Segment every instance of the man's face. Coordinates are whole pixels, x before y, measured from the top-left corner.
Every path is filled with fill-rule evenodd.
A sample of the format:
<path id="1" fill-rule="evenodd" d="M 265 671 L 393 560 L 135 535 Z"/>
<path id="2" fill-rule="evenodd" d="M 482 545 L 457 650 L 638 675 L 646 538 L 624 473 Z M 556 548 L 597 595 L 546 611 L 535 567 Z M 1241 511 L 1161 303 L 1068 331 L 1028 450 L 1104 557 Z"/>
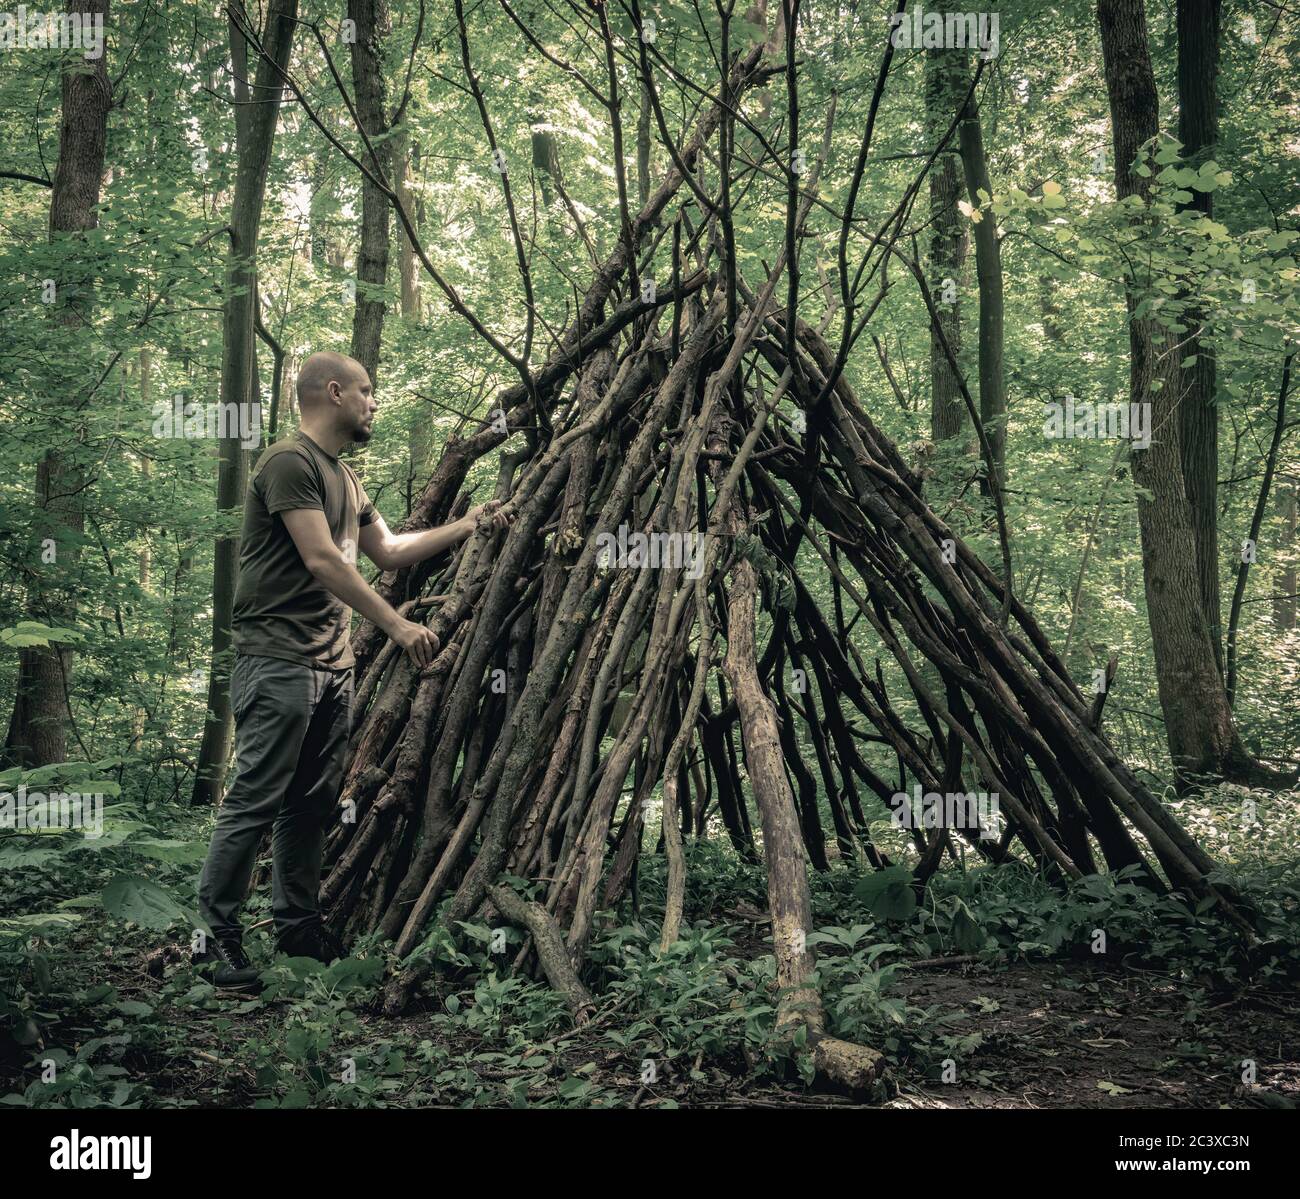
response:
<path id="1" fill-rule="evenodd" d="M 357 363 L 347 381 L 338 383 L 339 418 L 341 429 L 349 434 L 354 442 L 364 444 L 371 439 L 374 418 L 377 407 L 368 373 Z"/>

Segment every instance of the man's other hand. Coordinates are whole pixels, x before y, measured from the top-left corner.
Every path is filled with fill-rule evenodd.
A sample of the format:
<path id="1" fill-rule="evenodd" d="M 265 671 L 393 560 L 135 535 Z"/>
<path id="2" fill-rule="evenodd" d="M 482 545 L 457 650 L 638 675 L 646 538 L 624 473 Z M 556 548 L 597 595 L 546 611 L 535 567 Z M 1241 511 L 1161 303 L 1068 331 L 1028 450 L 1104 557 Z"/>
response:
<path id="1" fill-rule="evenodd" d="M 467 518 L 473 521 L 476 528 L 488 525 L 491 531 L 503 530 L 509 527 L 510 515 L 503 510 L 503 503 L 499 500 L 491 500 L 484 504 L 471 508 L 467 514 Z"/>
<path id="2" fill-rule="evenodd" d="M 431 663 L 440 647 L 438 639 L 430 629 L 422 624 L 402 619 L 392 635 L 392 639 L 411 659 L 421 670 Z"/>

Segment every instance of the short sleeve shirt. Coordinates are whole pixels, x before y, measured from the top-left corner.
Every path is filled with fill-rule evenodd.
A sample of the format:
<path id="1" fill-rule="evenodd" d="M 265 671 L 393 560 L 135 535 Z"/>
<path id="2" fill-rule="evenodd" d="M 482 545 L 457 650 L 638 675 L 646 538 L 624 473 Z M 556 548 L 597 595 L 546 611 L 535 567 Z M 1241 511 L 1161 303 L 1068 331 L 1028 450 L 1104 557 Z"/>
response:
<path id="1" fill-rule="evenodd" d="M 349 561 L 356 563 L 359 529 L 375 520 L 376 512 L 357 475 L 348 464 L 323 449 L 300 430 L 266 448 L 255 467 L 246 498 L 240 549 L 240 566 L 233 611 L 233 639 L 236 652 L 299 662 L 321 669 L 343 671 L 356 663 L 349 643 L 351 610 L 317 581 L 305 565 L 281 515 L 288 510 L 312 509 L 323 511 L 335 545 Z"/>

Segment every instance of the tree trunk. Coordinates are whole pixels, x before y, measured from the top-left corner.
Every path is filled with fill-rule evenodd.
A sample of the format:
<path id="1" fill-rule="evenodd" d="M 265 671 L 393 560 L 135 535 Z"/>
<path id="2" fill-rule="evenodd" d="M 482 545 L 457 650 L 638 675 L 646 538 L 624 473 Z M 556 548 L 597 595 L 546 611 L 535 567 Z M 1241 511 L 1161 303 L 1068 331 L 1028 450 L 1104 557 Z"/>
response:
<path id="1" fill-rule="evenodd" d="M 936 299 L 943 334 L 955 355 L 961 343 L 961 272 L 968 242 L 957 205 L 963 194 L 953 139 L 932 167 L 929 182 L 931 229 L 929 252 L 929 286 Z M 936 329 L 931 331 L 930 361 L 931 381 L 931 439 L 937 444 L 960 436 L 969 426 L 955 373 Z M 962 73 L 953 54 L 925 54 L 927 138 L 934 145 L 948 132 L 963 101 Z"/>
<path id="2" fill-rule="evenodd" d="M 429 473 L 433 423 L 431 411 L 418 411 L 412 420 L 408 436 L 408 463 L 406 493 L 406 511 L 409 516 L 418 488 L 423 486 Z M 404 225 L 398 220 L 400 288 L 400 309 L 403 325 L 408 332 L 413 332 L 419 325 L 421 310 L 419 279 L 420 264 Z M 420 227 L 420 211 L 411 184 L 415 151 L 410 141 L 409 128 L 404 122 L 398 126 L 393 136 L 392 162 L 398 199 L 417 231 Z"/>
<path id="3" fill-rule="evenodd" d="M 1278 558 L 1280 565 L 1274 576 L 1273 595 L 1273 617 L 1275 629 L 1282 632 L 1294 630 L 1297 625 L 1297 587 L 1300 582 L 1296 559 L 1298 517 L 1300 506 L 1297 502 L 1297 485 L 1292 481 L 1277 490 L 1277 508 L 1282 524 L 1282 533 L 1279 543 Z"/>
<path id="4" fill-rule="evenodd" d="M 324 220 L 320 211 L 324 204 L 325 189 L 328 178 L 328 157 L 322 153 L 316 157 L 312 168 L 308 240 L 308 251 L 310 260 L 321 270 L 329 264 L 328 242 Z"/>
<path id="5" fill-rule="evenodd" d="M 390 220 L 389 201 L 382 190 L 363 176 L 361 235 L 356 264 L 356 291 L 350 353 L 368 371 L 373 385 L 378 389 L 378 368 L 386 304 L 384 293 L 387 283 Z M 389 35 L 391 23 L 386 0 L 348 0 L 348 15 L 356 24 L 356 36 L 350 51 L 358 123 L 367 136 L 379 165 L 364 148 L 359 158 L 385 181 L 392 179 L 393 145 L 386 108 L 386 90 L 382 58 L 384 39 Z"/>
<path id="6" fill-rule="evenodd" d="M 1181 788 L 1204 776 L 1259 782 L 1274 776 L 1249 759 L 1235 727 L 1202 598 L 1194 517 L 1184 483 L 1178 404 L 1183 394 L 1183 375 L 1175 337 L 1153 318 L 1133 315 L 1141 298 L 1138 281 L 1130 279 L 1126 294 L 1129 316 L 1130 364 L 1130 403 L 1150 405 L 1151 446 L 1132 452 L 1142 546 L 1145 588 L 1159 692 L 1173 768 Z M 1148 44 L 1143 0 L 1099 0 L 1098 13 L 1113 129 L 1116 187 L 1119 198 L 1150 196 L 1152 174 L 1139 175 L 1134 163 L 1158 134 L 1158 101 Z"/>
<path id="7" fill-rule="evenodd" d="M 401 203 L 418 233 L 421 223 L 422 205 L 416 203 L 416 196 L 411 186 L 417 151 L 411 141 L 408 125 L 402 124 L 394 131 L 392 157 L 396 172 L 396 189 Z M 400 301 L 402 318 L 414 325 L 418 324 L 421 313 L 419 278 L 420 265 L 404 226 L 399 220 L 398 227 L 400 274 Z"/>
<path id="8" fill-rule="evenodd" d="M 1006 481 L 1005 453 L 1007 412 L 1003 367 L 1003 279 L 996 217 L 990 203 L 993 194 L 984 147 L 980 114 L 973 97 L 966 103 L 959 129 L 960 150 L 969 202 L 980 212 L 980 220 L 973 224 L 979 297 L 979 326 L 978 359 L 980 418 L 991 448 L 995 478 L 987 481 L 985 489 L 1004 489 Z"/>
<path id="9" fill-rule="evenodd" d="M 1218 427 L 1215 348 L 1212 338 L 1197 335 L 1208 314 L 1195 302 L 1181 320 L 1189 331 L 1179 352 L 1184 359 L 1196 359 L 1185 369 L 1181 402 L 1178 408 L 1184 484 L 1191 512 L 1200 594 L 1219 670 L 1224 671 L 1219 562 L 1217 539 Z M 1179 131 L 1184 160 L 1196 170 L 1211 157 L 1218 138 L 1217 78 L 1219 65 L 1220 0 L 1177 0 Z M 1203 214 L 1207 219 L 1213 216 L 1213 192 L 1194 190 L 1185 207 Z"/>
<path id="10" fill-rule="evenodd" d="M 248 88 L 246 25 L 248 13 L 241 5 L 230 24 L 232 58 L 235 68 L 236 138 L 238 161 L 230 228 L 230 244 L 224 278 L 223 339 L 220 396 L 225 411 L 243 413 L 259 402 L 254 390 L 257 286 L 256 258 L 264 195 L 282 93 L 281 73 L 288 67 L 298 0 L 271 0 L 260 39 L 265 53 L 259 57 L 252 87 Z M 232 664 L 231 618 L 238 571 L 239 536 L 218 537 L 214 554 L 212 655 L 203 739 L 198 759 L 192 803 L 215 805 L 222 792 L 234 727 L 228 675 Z M 237 435 L 220 439 L 218 448 L 217 509 L 231 520 L 243 505 L 248 460 Z"/>
<path id="11" fill-rule="evenodd" d="M 72 444 L 48 449 L 37 466 L 35 486 L 36 582 L 29 597 L 33 618 L 53 627 L 72 627 L 77 619 L 76 578 L 86 511 L 86 477 L 81 460 L 84 426 L 76 400 L 67 425 Z M 93 62 L 69 56 L 62 74 L 59 149 L 51 194 L 49 236 L 52 244 L 70 243 L 98 225 L 98 207 L 105 162 L 107 121 L 112 102 L 106 52 Z M 66 761 L 74 653 L 68 644 L 53 643 L 47 648 L 21 649 L 14 707 L 5 746 L 5 757 L 27 767 Z M 70 279 L 58 279 L 52 319 L 71 331 L 91 324 L 92 293 Z M 68 9 L 90 19 L 108 16 L 108 0 L 80 0 Z M 73 276 L 85 270 L 85 256 L 70 245 L 62 259 Z M 69 393 L 76 397 L 84 385 L 81 379 L 67 382 Z"/>
<path id="12" fill-rule="evenodd" d="M 1270 498 L 1270 493 L 1282 442 L 1287 425 L 1287 403 L 1292 373 L 1293 353 L 1288 353 L 1284 359 L 1274 431 L 1265 461 L 1263 477 L 1246 540 L 1253 547 L 1258 541 Z M 1237 569 L 1230 610 L 1227 634 L 1225 681 L 1228 701 L 1231 706 L 1235 701 L 1238 672 L 1238 655 L 1240 624 L 1251 557 L 1244 553 Z"/>
<path id="13" fill-rule="evenodd" d="M 141 406 L 144 411 L 152 411 L 152 352 L 143 346 L 138 355 Z M 147 535 L 142 541 L 138 559 L 138 580 L 143 601 L 147 603 L 152 571 L 151 543 Z M 134 714 L 132 724 L 131 750 L 135 752 L 143 737 L 148 713 L 144 704 L 138 704 Z M 152 475 L 152 459 L 147 456 L 140 456 L 141 475 L 147 481 Z"/>

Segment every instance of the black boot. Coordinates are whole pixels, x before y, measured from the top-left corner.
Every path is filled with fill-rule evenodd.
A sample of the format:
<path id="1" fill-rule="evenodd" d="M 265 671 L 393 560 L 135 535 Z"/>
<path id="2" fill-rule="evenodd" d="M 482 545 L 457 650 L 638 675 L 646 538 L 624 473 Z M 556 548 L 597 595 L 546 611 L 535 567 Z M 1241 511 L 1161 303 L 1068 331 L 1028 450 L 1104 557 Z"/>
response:
<path id="1" fill-rule="evenodd" d="M 348 955 L 346 949 L 338 937 L 317 920 L 296 926 L 277 935 L 277 951 L 291 957 L 306 957 L 328 964 Z"/>
<path id="2" fill-rule="evenodd" d="M 218 988 L 256 993 L 262 989 L 259 970 L 252 965 L 242 946 L 241 938 L 237 935 L 206 938 L 205 949 L 192 955 L 192 965 L 206 976 L 212 984 Z"/>

